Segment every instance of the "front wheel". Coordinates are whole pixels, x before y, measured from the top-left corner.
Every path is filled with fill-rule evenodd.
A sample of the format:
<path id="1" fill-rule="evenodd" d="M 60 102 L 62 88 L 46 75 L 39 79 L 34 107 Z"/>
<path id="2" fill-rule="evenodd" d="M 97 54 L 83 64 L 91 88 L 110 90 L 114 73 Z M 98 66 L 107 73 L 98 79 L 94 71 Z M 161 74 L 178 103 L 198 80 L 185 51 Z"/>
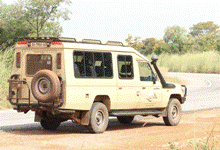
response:
<path id="1" fill-rule="evenodd" d="M 96 133 L 101 133 L 105 131 L 108 125 L 108 120 L 109 122 L 108 117 L 109 117 L 108 110 L 104 104 L 99 102 L 95 102 L 92 106 L 90 114 L 90 121 L 89 128 L 91 132 Z"/>
<path id="2" fill-rule="evenodd" d="M 180 123 L 181 115 L 181 105 L 179 100 L 175 98 L 172 98 L 172 100 L 171 98 L 167 108 L 167 116 L 165 117 L 163 117 L 163 119 L 166 125 L 169 126 L 174 126 L 178 125 L 179 121 Z"/>

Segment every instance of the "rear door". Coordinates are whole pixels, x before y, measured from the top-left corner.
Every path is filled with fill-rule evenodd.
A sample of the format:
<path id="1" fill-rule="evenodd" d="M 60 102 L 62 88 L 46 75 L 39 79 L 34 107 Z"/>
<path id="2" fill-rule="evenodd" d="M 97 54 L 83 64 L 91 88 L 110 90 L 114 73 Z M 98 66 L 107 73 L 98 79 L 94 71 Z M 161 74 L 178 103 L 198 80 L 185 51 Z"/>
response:
<path id="1" fill-rule="evenodd" d="M 118 93 L 117 108 L 120 109 L 135 109 L 139 107 L 139 94 L 140 90 L 139 89 L 139 85 L 138 76 L 136 76 L 137 71 L 136 73 L 135 70 L 138 67 L 134 67 L 135 64 L 136 66 L 136 61 L 134 61 L 134 59 L 132 55 L 119 55 L 121 54 L 117 55 L 117 59 L 118 75 Z"/>

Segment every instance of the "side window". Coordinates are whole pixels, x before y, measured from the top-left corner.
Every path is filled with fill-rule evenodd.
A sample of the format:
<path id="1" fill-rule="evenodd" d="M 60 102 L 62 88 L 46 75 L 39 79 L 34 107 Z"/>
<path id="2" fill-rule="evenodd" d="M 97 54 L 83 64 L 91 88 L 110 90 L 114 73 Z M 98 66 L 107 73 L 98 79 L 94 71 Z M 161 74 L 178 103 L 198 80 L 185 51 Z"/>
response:
<path id="1" fill-rule="evenodd" d="M 126 55 L 119 55 L 118 58 L 118 66 L 119 78 L 122 79 L 133 79 L 134 75 L 133 74 L 133 69 L 132 56 Z"/>
<path id="2" fill-rule="evenodd" d="M 138 62 L 139 69 L 140 79 L 142 81 L 153 81 L 153 74 L 154 74 L 151 67 L 150 66 L 147 62 Z"/>
<path id="3" fill-rule="evenodd" d="M 92 52 L 78 51 L 74 51 L 73 56 L 74 54 L 74 67 L 75 77 L 78 78 L 86 77 L 87 78 L 109 78 L 113 76 L 112 63 L 112 57 L 111 53 Z"/>

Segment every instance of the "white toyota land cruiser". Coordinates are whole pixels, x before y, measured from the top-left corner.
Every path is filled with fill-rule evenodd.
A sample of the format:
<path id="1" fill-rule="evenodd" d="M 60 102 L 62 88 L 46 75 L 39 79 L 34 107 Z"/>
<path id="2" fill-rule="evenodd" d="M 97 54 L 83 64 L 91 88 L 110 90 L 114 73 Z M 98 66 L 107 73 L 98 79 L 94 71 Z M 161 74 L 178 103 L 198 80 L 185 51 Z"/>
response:
<path id="1" fill-rule="evenodd" d="M 57 128 L 61 122 L 71 119 L 83 125 L 87 125 L 92 132 L 97 133 L 104 132 L 108 126 L 109 116 L 116 116 L 119 122 L 124 123 L 131 123 L 135 115 L 148 116 L 146 115 L 162 116 L 166 125 L 174 126 L 179 123 L 181 116 L 181 105 L 186 101 L 186 86 L 166 82 L 160 72 L 156 64 L 157 56 L 152 56 L 152 62 L 131 47 L 127 47 L 124 43 L 110 41 L 106 42 L 97 40 L 80 40 L 72 38 L 20 38 L 19 42 L 16 44 L 12 74 L 9 80 L 9 94 L 8 99 L 16 111 L 26 113 L 30 110 L 35 111 L 35 121 L 40 122 L 43 128 L 49 130 L 53 130 Z M 156 80 L 158 76 L 160 80 Z"/>

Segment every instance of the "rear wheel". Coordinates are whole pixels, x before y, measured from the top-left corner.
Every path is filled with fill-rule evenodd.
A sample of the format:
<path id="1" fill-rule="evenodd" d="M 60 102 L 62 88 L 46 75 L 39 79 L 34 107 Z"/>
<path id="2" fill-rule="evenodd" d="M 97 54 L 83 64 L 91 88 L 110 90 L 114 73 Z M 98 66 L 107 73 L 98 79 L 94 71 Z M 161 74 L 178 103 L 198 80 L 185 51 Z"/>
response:
<path id="1" fill-rule="evenodd" d="M 181 105 L 179 100 L 175 98 L 171 98 L 173 99 L 170 99 L 170 101 L 168 105 L 167 112 L 167 116 L 165 117 L 163 117 L 163 119 L 166 125 L 171 126 L 175 126 L 179 124 L 181 117 Z"/>
<path id="2" fill-rule="evenodd" d="M 108 110 L 104 104 L 99 102 L 95 102 L 92 106 L 90 114 L 90 121 L 89 128 L 91 132 L 96 133 L 101 133 L 105 131 L 108 125 L 109 117 Z"/>
<path id="3" fill-rule="evenodd" d="M 128 124 L 132 122 L 134 118 L 134 116 L 118 116 L 117 118 L 119 122 L 124 124 Z"/>
<path id="4" fill-rule="evenodd" d="M 54 130 L 59 126 L 61 122 L 56 119 L 42 119 L 41 122 L 40 121 L 42 127 L 46 130 Z"/>

